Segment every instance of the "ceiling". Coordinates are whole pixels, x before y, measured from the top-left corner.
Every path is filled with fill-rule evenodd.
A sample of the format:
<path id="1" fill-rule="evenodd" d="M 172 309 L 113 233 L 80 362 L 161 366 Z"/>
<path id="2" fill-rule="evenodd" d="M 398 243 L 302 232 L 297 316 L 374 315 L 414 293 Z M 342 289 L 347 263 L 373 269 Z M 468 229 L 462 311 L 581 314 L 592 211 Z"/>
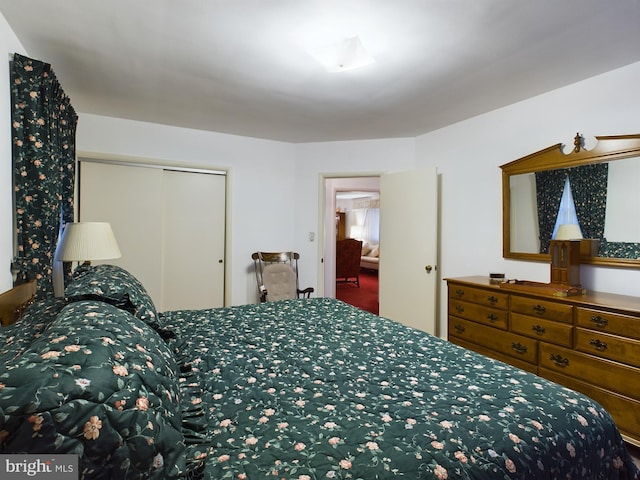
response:
<path id="1" fill-rule="evenodd" d="M 0 10 L 31 57 L 50 63 L 77 111 L 82 112 L 289 142 L 307 142 L 417 136 L 479 114 L 639 61 L 640 57 L 640 0 L 180 0 L 0 0 Z M 316 48 L 357 34 L 376 61 L 371 65 L 344 72 L 327 72 L 307 52 Z"/>

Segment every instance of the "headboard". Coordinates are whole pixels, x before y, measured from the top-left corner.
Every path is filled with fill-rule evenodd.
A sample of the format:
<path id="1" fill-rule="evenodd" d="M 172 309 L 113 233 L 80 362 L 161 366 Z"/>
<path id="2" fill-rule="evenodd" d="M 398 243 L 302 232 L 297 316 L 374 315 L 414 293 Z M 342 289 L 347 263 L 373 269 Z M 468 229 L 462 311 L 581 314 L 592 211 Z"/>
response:
<path id="1" fill-rule="evenodd" d="M 32 280 L 28 282 L 15 287 L 1 294 L 0 295 L 0 325 L 4 327 L 13 323 L 18 319 L 26 307 L 32 302 L 36 292 L 37 287 L 36 280 Z"/>

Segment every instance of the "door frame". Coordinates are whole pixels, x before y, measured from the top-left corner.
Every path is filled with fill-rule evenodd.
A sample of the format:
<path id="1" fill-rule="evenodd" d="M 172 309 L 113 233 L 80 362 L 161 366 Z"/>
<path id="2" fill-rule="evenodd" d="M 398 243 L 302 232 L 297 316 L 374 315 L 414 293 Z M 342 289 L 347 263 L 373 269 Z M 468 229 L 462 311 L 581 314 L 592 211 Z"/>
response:
<path id="1" fill-rule="evenodd" d="M 336 193 L 340 191 L 349 191 L 353 190 L 378 192 L 381 172 L 361 172 L 358 173 L 321 174 L 319 191 L 320 195 L 319 203 L 320 209 L 319 215 L 318 236 L 318 296 L 335 298 L 335 243 L 336 231 L 335 227 Z M 374 182 L 378 186 L 372 186 Z"/>

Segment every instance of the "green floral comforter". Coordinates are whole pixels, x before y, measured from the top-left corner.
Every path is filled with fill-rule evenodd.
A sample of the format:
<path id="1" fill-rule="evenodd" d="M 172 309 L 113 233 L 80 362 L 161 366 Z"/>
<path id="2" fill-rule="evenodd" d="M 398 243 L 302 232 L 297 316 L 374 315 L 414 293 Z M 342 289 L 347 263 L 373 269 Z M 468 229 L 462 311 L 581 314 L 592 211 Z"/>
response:
<path id="1" fill-rule="evenodd" d="M 243 479 L 374 479 L 378 478 L 471 479 L 519 478 L 524 479 L 593 479 L 636 478 L 638 474 L 607 411 L 586 397 L 530 374 L 466 350 L 445 341 L 330 299 L 309 299 L 209 310 L 168 312 L 160 316 L 163 327 L 176 333 L 176 337 L 168 340 L 182 370 L 191 374 L 190 404 L 200 405 L 208 427 L 210 448 L 203 474 L 208 479 L 238 478 Z"/>

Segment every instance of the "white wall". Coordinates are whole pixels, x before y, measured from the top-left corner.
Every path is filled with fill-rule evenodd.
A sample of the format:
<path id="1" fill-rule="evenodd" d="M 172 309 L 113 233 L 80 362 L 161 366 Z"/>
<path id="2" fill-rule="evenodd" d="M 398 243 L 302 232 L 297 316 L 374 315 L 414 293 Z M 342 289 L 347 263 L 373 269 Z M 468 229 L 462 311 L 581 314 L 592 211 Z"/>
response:
<path id="1" fill-rule="evenodd" d="M 9 53 L 18 53 L 26 55 L 24 48 L 6 22 L 5 18 L 0 14 L 0 52 L 4 53 L 4 60 L 0 60 L 0 126 L 0 185 L 0 293 L 12 288 L 12 278 L 10 272 L 10 266 L 13 255 L 13 231 L 12 160 L 11 115 Z"/>
<path id="2" fill-rule="evenodd" d="M 441 205 L 440 274 L 442 278 L 471 275 L 485 275 L 491 272 L 503 272 L 510 278 L 547 282 L 551 279 L 549 264 L 508 260 L 502 259 L 501 172 L 500 165 L 560 142 L 572 145 L 576 131 L 586 136 L 640 133 L 640 90 L 637 85 L 640 74 L 640 62 L 631 65 L 578 83 L 468 120 L 417 138 L 417 165 L 436 165 L 441 176 Z M 640 296 L 640 270 L 589 266 L 581 266 L 581 279 L 587 289 Z M 440 335 L 446 335 L 446 308 L 442 307 L 440 315 Z M 446 290 L 442 284 L 441 305 L 446 305 Z"/>
<path id="3" fill-rule="evenodd" d="M 293 250 L 294 149 L 291 144 L 119 119 L 80 113 L 77 134 L 77 155 L 132 160 L 138 159 L 166 164 L 219 169 L 228 171 L 227 189 L 228 217 L 226 268 L 228 290 L 226 294 L 227 304 L 232 305 L 256 302 L 257 292 L 251 253 L 257 250 Z M 193 239 L 193 248 L 208 248 L 198 243 L 198 239 Z"/>

